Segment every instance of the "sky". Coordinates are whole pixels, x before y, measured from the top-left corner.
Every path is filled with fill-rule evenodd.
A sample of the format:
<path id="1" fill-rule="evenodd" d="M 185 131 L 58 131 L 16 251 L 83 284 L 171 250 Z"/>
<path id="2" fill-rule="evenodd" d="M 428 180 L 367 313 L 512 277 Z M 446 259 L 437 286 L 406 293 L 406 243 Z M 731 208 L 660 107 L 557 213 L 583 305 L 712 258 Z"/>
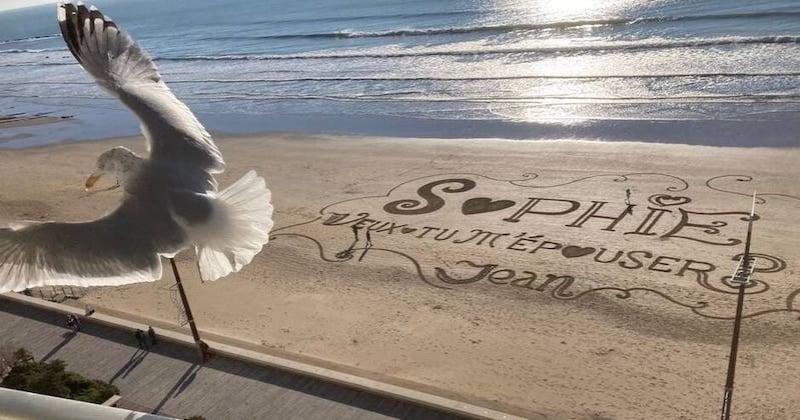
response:
<path id="1" fill-rule="evenodd" d="M 0 11 L 12 9 L 32 6 L 51 3 L 55 6 L 58 0 L 0 0 Z"/>

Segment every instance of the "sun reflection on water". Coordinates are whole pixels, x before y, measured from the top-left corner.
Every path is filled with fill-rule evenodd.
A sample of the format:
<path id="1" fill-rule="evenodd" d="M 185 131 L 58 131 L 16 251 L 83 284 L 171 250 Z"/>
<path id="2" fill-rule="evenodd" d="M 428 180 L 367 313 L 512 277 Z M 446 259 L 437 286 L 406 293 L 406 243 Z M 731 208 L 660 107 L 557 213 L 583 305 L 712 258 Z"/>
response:
<path id="1" fill-rule="evenodd" d="M 608 6 L 615 2 L 600 0 L 542 0 L 534 2 L 534 7 L 539 9 L 542 14 L 555 17 L 572 16 L 577 16 L 600 12 L 607 11 Z"/>
<path id="2" fill-rule="evenodd" d="M 626 10 L 635 8 L 640 4 L 641 0 L 501 0 L 496 3 L 502 7 L 520 11 L 538 19 L 543 19 L 555 21 L 581 19 L 594 19 L 614 14 L 618 16 Z"/>
<path id="3" fill-rule="evenodd" d="M 610 86 L 606 88 L 596 83 L 587 84 L 571 78 L 553 78 L 524 85 L 517 85 L 517 91 L 512 96 L 521 99 L 517 104 L 507 104 L 495 108 L 493 112 L 516 121 L 547 121 L 568 125 L 583 124 L 598 117 L 598 101 L 613 102 L 616 95 Z M 520 13 L 518 17 L 533 22 L 564 23 L 587 22 L 586 26 L 570 28 L 571 34 L 563 28 L 552 29 L 562 36 L 535 37 L 527 41 L 530 47 L 564 48 L 565 50 L 582 45 L 594 45 L 611 41 L 602 36 L 594 37 L 590 35 L 594 26 L 590 22 L 610 21 L 632 15 L 633 10 L 642 5 L 642 0 L 498 0 L 497 6 Z M 539 56 L 525 73 L 565 76 L 574 75 L 578 76 L 612 74 L 619 74 L 629 70 L 625 68 L 626 63 L 618 63 L 613 58 L 598 54 L 588 57 L 557 54 L 546 58 Z"/>

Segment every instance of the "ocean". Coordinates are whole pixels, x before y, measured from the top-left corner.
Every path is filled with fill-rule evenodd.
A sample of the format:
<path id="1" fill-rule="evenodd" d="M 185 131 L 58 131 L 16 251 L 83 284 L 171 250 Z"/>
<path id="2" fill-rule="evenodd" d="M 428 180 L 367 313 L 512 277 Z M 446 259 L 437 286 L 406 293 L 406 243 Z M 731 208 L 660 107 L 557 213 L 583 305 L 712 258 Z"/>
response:
<path id="1" fill-rule="evenodd" d="M 789 147 L 800 145 L 800 1 L 791 0 L 313 0 L 298 2 L 270 0 L 181 0 L 99 0 L 94 3 L 134 37 L 154 57 L 166 82 L 215 135 L 284 132 L 413 137 L 466 138 L 631 140 L 705 145 Z M 58 33 L 55 4 L 0 13 L 0 115 L 71 117 L 58 123 L 0 129 L 0 148 L 19 148 L 59 142 L 138 134 L 138 121 L 114 98 L 101 91 L 71 57 Z"/>

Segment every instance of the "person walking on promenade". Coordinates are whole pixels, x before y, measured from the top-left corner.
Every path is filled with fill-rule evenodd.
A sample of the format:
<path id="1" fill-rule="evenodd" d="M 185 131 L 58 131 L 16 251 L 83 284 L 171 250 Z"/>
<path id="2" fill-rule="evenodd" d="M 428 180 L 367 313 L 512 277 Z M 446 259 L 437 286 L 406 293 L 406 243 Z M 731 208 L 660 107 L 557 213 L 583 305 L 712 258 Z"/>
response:
<path id="1" fill-rule="evenodd" d="M 148 326 L 148 335 L 151 341 L 151 345 L 155 346 L 157 343 L 157 337 L 155 332 L 152 326 Z"/>
<path id="2" fill-rule="evenodd" d="M 66 326 L 76 333 L 80 331 L 81 327 L 80 322 L 76 316 L 72 314 L 68 314 L 67 319 Z"/>
<path id="3" fill-rule="evenodd" d="M 73 331 L 74 332 L 76 332 L 74 323 L 71 315 L 68 315 L 67 318 L 66 323 L 66 327 Z"/>
<path id="4" fill-rule="evenodd" d="M 630 205 L 631 203 L 631 190 L 630 188 L 626 188 L 625 193 L 626 194 L 625 203 L 626 205 Z"/>

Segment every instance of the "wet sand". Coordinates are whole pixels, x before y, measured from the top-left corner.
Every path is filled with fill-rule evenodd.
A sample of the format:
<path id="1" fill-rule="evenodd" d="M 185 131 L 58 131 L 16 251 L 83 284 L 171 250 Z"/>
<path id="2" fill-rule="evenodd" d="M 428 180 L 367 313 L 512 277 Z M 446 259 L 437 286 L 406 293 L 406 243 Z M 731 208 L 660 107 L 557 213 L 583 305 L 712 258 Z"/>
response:
<path id="1" fill-rule="evenodd" d="M 11 114 L 13 115 L 0 116 L 0 129 L 20 127 L 26 127 L 47 124 L 52 124 L 70 118 L 69 116 L 59 117 L 40 114 L 29 115 L 25 114 Z"/>

